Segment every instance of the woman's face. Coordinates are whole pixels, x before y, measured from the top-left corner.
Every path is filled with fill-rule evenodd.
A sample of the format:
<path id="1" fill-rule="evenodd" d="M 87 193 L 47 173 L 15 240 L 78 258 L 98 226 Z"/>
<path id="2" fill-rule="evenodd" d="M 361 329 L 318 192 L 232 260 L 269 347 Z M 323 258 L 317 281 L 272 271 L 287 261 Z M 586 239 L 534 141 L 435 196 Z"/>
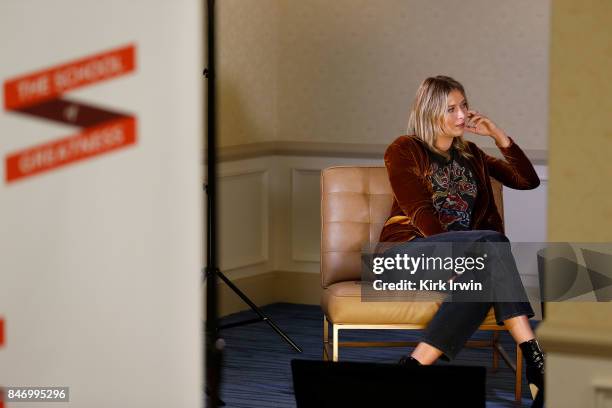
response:
<path id="1" fill-rule="evenodd" d="M 463 94 L 458 90 L 452 90 L 447 97 L 447 106 L 444 118 L 445 128 L 446 133 L 448 136 L 457 137 L 462 136 L 464 132 L 466 122 L 468 118 L 467 116 L 468 108 L 467 102 Z"/>

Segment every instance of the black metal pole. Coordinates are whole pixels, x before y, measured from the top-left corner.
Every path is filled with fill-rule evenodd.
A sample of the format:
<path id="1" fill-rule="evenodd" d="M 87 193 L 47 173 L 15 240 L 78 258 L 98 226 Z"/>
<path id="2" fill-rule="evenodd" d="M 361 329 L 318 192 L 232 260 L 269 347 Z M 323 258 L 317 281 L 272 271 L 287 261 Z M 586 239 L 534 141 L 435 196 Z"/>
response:
<path id="1" fill-rule="evenodd" d="M 222 274 L 218 267 L 217 234 L 217 166 L 216 149 L 217 121 L 215 47 L 215 0 L 207 0 L 207 67 L 204 72 L 207 79 L 207 170 L 206 182 L 207 208 L 206 212 L 207 236 L 206 297 L 205 354 L 206 359 L 205 370 L 206 392 L 208 399 L 208 407 L 216 407 L 225 405 L 221 400 L 219 394 L 221 380 L 222 340 L 218 336 L 220 328 L 218 320 L 218 307 L 217 278 L 220 277 L 260 318 L 232 324 L 231 327 L 263 320 L 296 351 L 301 352 L 301 348 L 293 341 L 238 288 Z"/>
<path id="2" fill-rule="evenodd" d="M 207 229 L 207 257 L 206 276 L 207 280 L 206 291 L 206 335 L 205 346 L 206 368 L 205 372 L 206 388 L 208 396 L 207 407 L 217 408 L 222 403 L 219 396 L 221 377 L 221 349 L 218 337 L 218 307 L 216 274 L 218 262 L 216 245 L 217 241 L 216 184 L 216 117 L 216 100 L 215 33 L 215 0 L 207 0 L 207 69 L 204 73 L 208 79 L 207 84 L 207 189 L 207 211 L 206 215 Z"/>

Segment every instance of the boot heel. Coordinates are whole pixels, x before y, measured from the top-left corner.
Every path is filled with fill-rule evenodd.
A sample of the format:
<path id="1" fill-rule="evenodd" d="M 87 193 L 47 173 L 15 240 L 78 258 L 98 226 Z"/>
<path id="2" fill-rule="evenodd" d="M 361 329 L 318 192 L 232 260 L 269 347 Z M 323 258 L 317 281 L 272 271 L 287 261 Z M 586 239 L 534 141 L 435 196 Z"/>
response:
<path id="1" fill-rule="evenodd" d="M 542 408 L 544 399 L 544 355 L 536 339 L 532 339 L 519 344 L 527 364 L 526 371 L 527 380 L 533 399 L 532 408 Z"/>

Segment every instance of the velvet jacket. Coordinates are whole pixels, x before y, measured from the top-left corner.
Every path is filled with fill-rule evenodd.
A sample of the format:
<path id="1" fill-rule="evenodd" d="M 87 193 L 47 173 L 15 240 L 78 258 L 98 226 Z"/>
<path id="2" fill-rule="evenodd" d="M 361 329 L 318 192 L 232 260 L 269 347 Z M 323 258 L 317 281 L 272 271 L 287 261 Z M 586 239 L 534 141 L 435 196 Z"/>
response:
<path id="1" fill-rule="evenodd" d="M 424 237 L 445 232 L 432 201 L 433 192 L 430 177 L 430 159 L 425 142 L 413 135 L 399 137 L 389 145 L 384 155 L 384 159 L 394 197 L 391 212 L 380 234 L 379 242 L 400 242 L 412 240 L 416 237 Z M 531 163 L 517 144 L 510 137 L 510 145 L 505 148 L 500 147 L 504 160 L 487 155 L 472 142 L 466 141 L 468 151 L 473 156 L 466 160 L 473 172 L 478 189 L 470 224 L 471 229 L 486 229 L 504 232 L 502 219 L 494 202 L 493 192 L 489 177 L 493 177 L 506 186 L 514 189 L 525 190 L 536 188 L 541 183 Z"/>

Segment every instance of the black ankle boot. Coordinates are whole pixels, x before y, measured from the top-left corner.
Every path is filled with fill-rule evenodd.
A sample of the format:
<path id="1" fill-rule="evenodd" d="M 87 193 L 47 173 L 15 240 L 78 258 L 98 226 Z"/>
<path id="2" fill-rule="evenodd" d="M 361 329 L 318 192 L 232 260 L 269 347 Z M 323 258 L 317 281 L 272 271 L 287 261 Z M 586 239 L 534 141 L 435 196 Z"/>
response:
<path id="1" fill-rule="evenodd" d="M 538 390 L 531 408 L 539 408 L 543 407 L 544 397 L 544 355 L 536 339 L 533 339 L 519 344 L 526 362 L 526 370 L 527 382 L 536 386 Z"/>
<path id="2" fill-rule="evenodd" d="M 416 367 L 417 366 L 421 366 L 422 364 L 417 360 L 411 356 L 403 356 L 398 362 L 399 365 L 406 366 Z"/>

